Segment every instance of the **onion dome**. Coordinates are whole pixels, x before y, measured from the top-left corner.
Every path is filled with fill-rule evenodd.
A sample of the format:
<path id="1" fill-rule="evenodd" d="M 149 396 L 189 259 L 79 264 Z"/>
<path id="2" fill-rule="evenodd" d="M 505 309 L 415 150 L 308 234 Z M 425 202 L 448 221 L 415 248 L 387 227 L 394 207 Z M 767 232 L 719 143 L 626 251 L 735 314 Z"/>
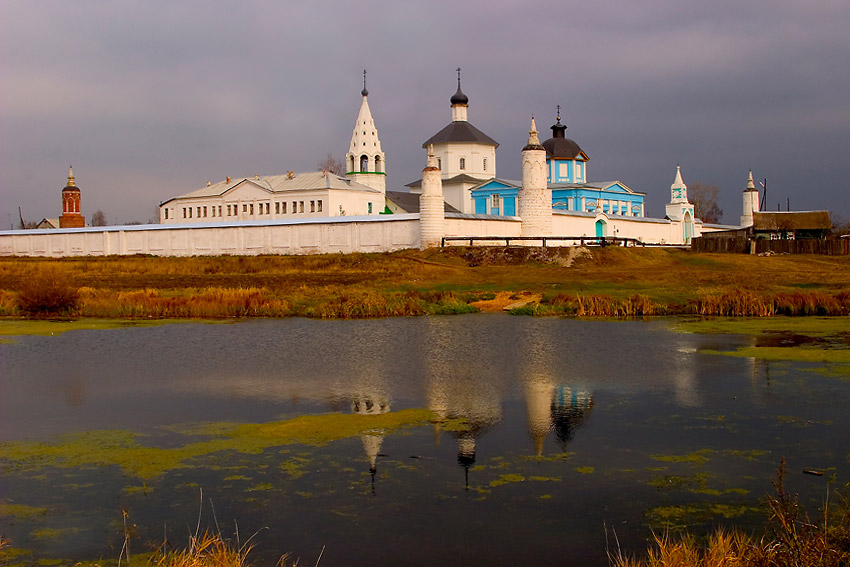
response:
<path id="1" fill-rule="evenodd" d="M 450 101 L 452 105 L 456 105 L 460 104 L 467 105 L 469 101 L 468 97 L 462 92 L 460 82 L 460 75 L 461 69 L 459 68 L 457 69 L 458 77 L 458 87 L 456 93 L 451 97 Z"/>

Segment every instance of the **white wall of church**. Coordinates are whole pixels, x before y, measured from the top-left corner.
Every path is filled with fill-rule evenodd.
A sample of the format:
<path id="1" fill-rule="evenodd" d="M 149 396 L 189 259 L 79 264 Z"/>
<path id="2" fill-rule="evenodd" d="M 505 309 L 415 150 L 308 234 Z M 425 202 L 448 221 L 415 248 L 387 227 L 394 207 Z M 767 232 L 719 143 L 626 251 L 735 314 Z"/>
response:
<path id="1" fill-rule="evenodd" d="M 435 144 L 434 149 L 435 155 L 439 160 L 442 177 L 446 179 L 463 174 L 469 175 L 483 180 L 495 177 L 496 167 L 496 154 L 495 147 L 472 143 L 465 143 L 453 142 L 449 144 Z M 461 169 L 461 161 L 462 157 L 465 161 Z"/>

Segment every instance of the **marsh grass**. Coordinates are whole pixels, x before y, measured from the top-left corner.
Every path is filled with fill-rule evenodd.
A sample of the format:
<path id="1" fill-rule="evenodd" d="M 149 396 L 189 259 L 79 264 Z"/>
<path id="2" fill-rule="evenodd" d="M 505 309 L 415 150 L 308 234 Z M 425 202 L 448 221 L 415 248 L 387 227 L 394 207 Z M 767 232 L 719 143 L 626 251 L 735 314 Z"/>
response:
<path id="1" fill-rule="evenodd" d="M 291 317 L 358 318 L 475 312 L 470 303 L 484 299 L 488 294 L 539 295 L 545 299 L 514 312 L 518 314 L 569 316 L 629 317 L 684 313 L 714 316 L 850 315 L 850 257 L 782 256 L 763 258 L 746 256 L 692 253 L 680 250 L 607 248 L 575 253 L 575 249 L 479 248 L 452 247 L 422 251 L 411 250 L 382 254 L 336 254 L 301 256 L 231 256 L 176 258 L 126 257 L 46 259 L 28 258 L 0 258 L 0 316 L 56 316 L 163 318 Z"/>
<path id="2" fill-rule="evenodd" d="M 786 473 L 784 459 L 772 481 L 774 491 L 766 497 L 768 524 L 764 535 L 759 538 L 738 530 L 729 531 L 721 529 L 710 535 L 704 544 L 700 544 L 693 534 L 672 535 L 668 532 L 653 535 L 653 540 L 644 558 L 626 557 L 619 549 L 608 554 L 611 567 L 836 567 L 850 565 L 850 503 L 839 493 L 829 494 L 817 518 L 812 520 L 800 504 L 797 495 L 788 493 L 784 486 Z"/>

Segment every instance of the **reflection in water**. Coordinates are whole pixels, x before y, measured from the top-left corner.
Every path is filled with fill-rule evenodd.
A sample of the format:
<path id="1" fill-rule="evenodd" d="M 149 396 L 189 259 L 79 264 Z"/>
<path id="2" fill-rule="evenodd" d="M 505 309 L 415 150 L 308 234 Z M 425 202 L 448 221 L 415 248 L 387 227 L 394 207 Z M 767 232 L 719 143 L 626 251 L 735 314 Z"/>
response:
<path id="1" fill-rule="evenodd" d="M 501 384 L 491 375 L 483 371 L 468 354 L 469 347 L 483 349 L 484 356 L 497 345 L 476 343 L 475 338 L 465 343 L 454 336 L 447 320 L 443 318 L 428 318 L 423 337 L 424 354 L 423 359 L 426 375 L 428 408 L 436 414 L 435 435 L 439 438 L 440 422 L 452 421 L 451 435 L 456 438 L 458 447 L 457 458 L 458 464 L 464 468 L 465 488 L 469 489 L 469 471 L 476 459 L 476 443 L 491 427 L 499 423 L 502 417 L 502 401 Z"/>
<path id="2" fill-rule="evenodd" d="M 551 401 L 551 418 L 556 437 L 565 453 L 567 443 L 573 439 L 576 430 L 583 426 L 588 419 L 593 408 L 593 399 L 591 393 L 570 388 L 564 385 L 560 385 L 555 388 Z"/>

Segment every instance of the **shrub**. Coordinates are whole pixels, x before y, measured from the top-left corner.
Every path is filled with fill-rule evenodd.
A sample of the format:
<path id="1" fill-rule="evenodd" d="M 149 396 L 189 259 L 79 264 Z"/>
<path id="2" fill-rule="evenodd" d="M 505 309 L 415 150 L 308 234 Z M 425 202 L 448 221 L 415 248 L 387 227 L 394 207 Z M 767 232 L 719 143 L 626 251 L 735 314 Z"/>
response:
<path id="1" fill-rule="evenodd" d="M 70 272 L 57 266 L 46 266 L 35 271 L 18 295 L 18 303 L 20 310 L 26 314 L 71 314 L 78 308 L 79 294 L 77 288 L 71 284 Z"/>

